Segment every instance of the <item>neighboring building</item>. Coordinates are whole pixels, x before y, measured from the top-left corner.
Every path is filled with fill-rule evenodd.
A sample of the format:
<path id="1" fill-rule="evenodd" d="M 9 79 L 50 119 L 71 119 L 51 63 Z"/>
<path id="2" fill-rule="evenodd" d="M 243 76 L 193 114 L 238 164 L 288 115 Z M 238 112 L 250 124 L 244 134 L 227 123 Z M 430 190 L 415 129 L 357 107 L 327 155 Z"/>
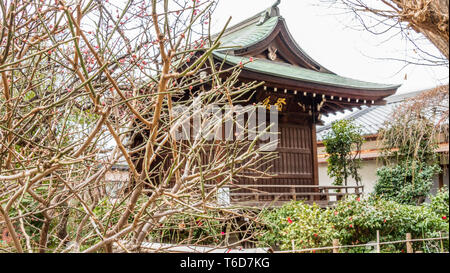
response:
<path id="1" fill-rule="evenodd" d="M 344 118 L 349 120 L 353 120 L 354 124 L 361 127 L 365 140 L 361 150 L 362 167 L 359 172 L 362 178 L 362 183 L 364 186 L 364 192 L 369 193 L 373 192 L 374 186 L 377 180 L 376 173 L 377 169 L 382 166 L 382 162 L 378 159 L 380 155 L 380 148 L 377 142 L 378 132 L 392 116 L 396 108 L 402 104 L 407 99 L 414 97 L 426 91 L 419 91 L 406 94 L 393 96 L 387 98 L 387 104 L 383 106 L 366 107 L 363 109 L 350 114 Z M 331 128 L 331 124 L 319 127 L 317 132 L 318 148 L 319 176 L 319 184 L 325 186 L 332 185 L 333 181 L 327 174 L 327 166 L 325 148 L 322 141 Z M 445 185 L 449 186 L 449 164 L 448 160 L 449 144 L 448 142 L 439 143 L 439 148 L 435 151 L 441 155 L 446 152 L 447 156 L 440 156 L 440 164 L 443 172 L 435 177 L 431 193 L 435 193 L 437 189 Z M 349 185 L 355 185 L 355 181 L 350 179 Z"/>

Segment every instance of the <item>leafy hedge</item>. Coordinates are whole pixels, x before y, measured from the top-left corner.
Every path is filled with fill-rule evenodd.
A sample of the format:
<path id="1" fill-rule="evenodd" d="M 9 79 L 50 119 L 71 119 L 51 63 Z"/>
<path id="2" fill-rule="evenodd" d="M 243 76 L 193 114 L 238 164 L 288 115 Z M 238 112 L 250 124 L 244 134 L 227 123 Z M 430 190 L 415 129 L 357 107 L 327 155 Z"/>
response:
<path id="1" fill-rule="evenodd" d="M 379 198 L 362 199 L 351 197 L 339 202 L 335 208 L 322 209 L 315 205 L 311 206 L 300 202 L 291 202 L 278 209 L 265 212 L 263 218 L 266 225 L 264 234 L 259 238 L 262 244 L 279 247 L 283 250 L 290 250 L 293 246 L 297 249 L 314 248 L 332 245 L 333 239 L 339 239 L 340 245 L 364 244 L 376 241 L 376 231 L 379 230 L 381 241 L 390 241 L 405 240 L 407 233 L 411 233 L 413 238 L 430 238 L 440 236 L 440 232 L 447 234 L 449 230 L 448 215 L 448 191 L 446 202 L 444 193 L 435 197 L 430 205 L 415 206 L 405 205 Z M 415 243 L 414 248 L 426 252 L 436 252 L 441 251 L 441 246 L 438 241 L 427 243 Z M 382 246 L 381 251 L 386 252 L 404 252 L 406 247 L 404 243 Z M 363 247 L 343 249 L 342 251 L 351 252 L 372 252 L 374 247 Z M 443 247 L 448 250 L 448 240 Z"/>
<path id="2" fill-rule="evenodd" d="M 306 205 L 301 202 L 291 202 L 278 209 L 274 210 L 267 210 L 263 213 L 263 221 L 266 225 L 266 231 L 258 240 L 267 245 L 280 247 L 282 249 L 292 249 L 292 241 L 297 249 L 310 248 L 324 246 L 329 246 L 337 234 L 330 221 L 331 210 L 324 210 L 316 205 Z"/>
<path id="3" fill-rule="evenodd" d="M 447 218 L 448 220 L 449 214 L 449 191 L 448 187 L 445 186 L 438 191 L 436 195 L 431 197 L 430 199 L 430 203 L 429 205 L 431 209 L 439 215 L 442 215 L 443 218 Z"/>
<path id="4" fill-rule="evenodd" d="M 433 176 L 441 171 L 439 165 L 427 165 L 417 161 L 408 161 L 394 166 L 384 166 L 377 170 L 377 175 L 378 179 L 374 189 L 375 195 L 382 197 L 388 200 L 395 201 L 399 203 L 413 205 L 419 204 L 423 202 L 430 191 L 433 183 Z"/>

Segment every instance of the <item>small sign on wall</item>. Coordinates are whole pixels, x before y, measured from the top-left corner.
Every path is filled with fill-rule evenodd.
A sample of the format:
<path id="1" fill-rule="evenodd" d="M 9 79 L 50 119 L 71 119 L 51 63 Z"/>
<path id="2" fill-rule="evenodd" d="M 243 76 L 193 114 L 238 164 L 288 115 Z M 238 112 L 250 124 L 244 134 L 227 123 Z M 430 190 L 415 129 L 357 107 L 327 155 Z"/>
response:
<path id="1" fill-rule="evenodd" d="M 228 187 L 221 187 L 223 188 L 219 188 L 217 192 L 217 196 L 218 204 L 222 206 L 227 207 L 231 205 L 230 190 L 230 188 Z"/>

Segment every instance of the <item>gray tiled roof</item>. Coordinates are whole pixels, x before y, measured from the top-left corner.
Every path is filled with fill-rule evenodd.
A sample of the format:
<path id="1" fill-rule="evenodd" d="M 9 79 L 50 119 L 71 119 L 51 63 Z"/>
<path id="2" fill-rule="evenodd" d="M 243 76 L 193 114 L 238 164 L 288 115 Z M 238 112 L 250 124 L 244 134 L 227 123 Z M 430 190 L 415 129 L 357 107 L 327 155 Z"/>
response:
<path id="1" fill-rule="evenodd" d="M 368 107 L 364 106 L 364 108 L 360 110 L 353 112 L 348 115 L 344 117 L 344 119 L 353 120 L 354 124 L 360 126 L 362 130 L 363 135 L 367 136 L 370 135 L 374 135 L 378 133 L 379 129 L 383 127 L 384 123 L 389 120 L 396 108 L 404 101 L 409 98 L 414 97 L 427 90 L 423 90 L 404 94 L 396 95 L 386 98 L 387 103 L 384 105 Z M 331 123 L 321 126 L 317 126 L 317 140 L 321 141 L 329 131 L 331 127 Z"/>

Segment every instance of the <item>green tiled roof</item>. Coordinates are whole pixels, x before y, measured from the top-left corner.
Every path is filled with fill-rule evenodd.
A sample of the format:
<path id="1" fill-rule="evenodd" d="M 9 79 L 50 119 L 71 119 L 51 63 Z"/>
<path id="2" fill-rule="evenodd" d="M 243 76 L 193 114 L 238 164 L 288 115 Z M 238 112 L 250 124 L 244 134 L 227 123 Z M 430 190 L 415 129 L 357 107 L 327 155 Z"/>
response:
<path id="1" fill-rule="evenodd" d="M 279 24 L 283 24 L 283 28 L 287 30 L 288 38 L 297 49 L 299 53 L 311 63 L 318 67 L 319 71 L 304 68 L 300 66 L 268 60 L 257 60 L 244 66 L 246 70 L 288 79 L 337 87 L 367 90 L 388 90 L 397 89 L 400 85 L 379 84 L 375 83 L 361 81 L 340 76 L 330 71 L 311 58 L 295 41 L 287 29 L 286 22 L 280 14 L 278 9 L 275 4 L 273 7 L 259 13 L 236 25 L 229 28 L 224 34 L 220 40 L 222 49 L 213 52 L 215 57 L 223 60 L 232 65 L 236 65 L 241 62 L 247 62 L 248 58 L 235 55 L 236 50 L 248 48 L 268 38 L 274 31 Z M 261 18 L 265 16 L 263 23 L 259 23 Z"/>
<path id="2" fill-rule="evenodd" d="M 225 36 L 221 38 L 222 47 L 239 47 L 241 48 L 250 46 L 258 42 L 263 40 L 269 36 L 272 32 L 276 26 L 280 17 L 276 16 L 269 19 L 263 24 L 259 26 L 255 23 L 248 26 L 235 32 L 229 34 L 225 34 Z"/>
<path id="3" fill-rule="evenodd" d="M 288 64 L 266 60 L 257 59 L 245 65 L 244 69 L 246 70 L 284 78 L 307 82 L 315 83 L 332 86 L 368 90 L 386 90 L 398 88 L 401 85 L 395 85 L 381 84 L 361 81 L 344 77 L 334 74 L 319 72 Z M 218 59 L 225 60 L 228 64 L 237 65 L 241 62 L 245 63 L 249 61 L 249 58 L 245 57 L 224 54 L 217 51 L 213 53 Z"/>

